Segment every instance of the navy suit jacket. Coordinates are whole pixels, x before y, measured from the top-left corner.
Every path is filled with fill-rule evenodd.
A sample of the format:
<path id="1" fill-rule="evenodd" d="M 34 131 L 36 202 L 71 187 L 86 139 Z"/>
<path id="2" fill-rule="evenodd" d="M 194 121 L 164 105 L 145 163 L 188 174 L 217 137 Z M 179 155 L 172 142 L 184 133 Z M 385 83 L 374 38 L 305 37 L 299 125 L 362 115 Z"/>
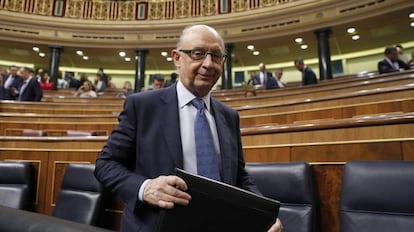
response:
<path id="1" fill-rule="evenodd" d="M 379 62 L 378 63 L 378 71 L 380 74 L 384 73 L 399 72 L 400 70 L 395 68 L 395 67 L 390 64 L 386 59 L 384 59 Z M 401 69 L 405 69 L 405 70 L 409 69 L 409 66 L 399 59 L 398 59 L 394 62 L 397 62 L 400 68 Z"/>
<path id="2" fill-rule="evenodd" d="M 316 75 L 313 70 L 309 67 L 306 66 L 304 69 L 304 71 L 302 73 L 302 85 L 318 84 L 317 83 L 317 79 Z"/>
<path id="3" fill-rule="evenodd" d="M 125 204 L 121 225 L 121 231 L 130 231 L 151 232 L 156 221 L 160 209 L 138 201 L 138 191 L 143 182 L 149 178 L 155 178 L 161 175 L 168 175 L 173 174 L 176 167 L 183 168 L 183 155 L 181 142 L 176 84 L 167 88 L 130 95 L 125 101 L 123 110 L 119 117 L 119 125 L 114 129 L 96 162 L 95 176 L 100 181 L 122 199 Z M 239 123 L 239 117 L 237 112 L 212 98 L 211 103 L 211 109 L 216 122 L 221 154 L 221 165 L 220 169 L 223 182 L 258 193 L 260 193 L 251 180 L 244 168 L 245 163 L 243 156 Z"/>
<path id="4" fill-rule="evenodd" d="M 42 97 L 43 97 L 43 93 L 39 83 L 35 77 L 33 77 L 29 82 L 23 91 L 18 94 L 22 96 L 20 96 L 17 98 L 21 101 L 41 101 Z"/>
<path id="5" fill-rule="evenodd" d="M 266 85 L 266 89 L 274 89 L 279 88 L 279 86 L 275 78 L 276 77 L 270 76 L 267 77 Z"/>

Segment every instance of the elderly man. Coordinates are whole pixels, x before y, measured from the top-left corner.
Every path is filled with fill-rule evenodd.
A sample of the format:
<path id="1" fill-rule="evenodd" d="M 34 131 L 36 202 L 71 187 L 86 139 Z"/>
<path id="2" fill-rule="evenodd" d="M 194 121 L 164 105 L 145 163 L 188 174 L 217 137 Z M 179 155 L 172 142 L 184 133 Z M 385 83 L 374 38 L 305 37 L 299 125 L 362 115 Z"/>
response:
<path id="1" fill-rule="evenodd" d="M 112 133 L 97 160 L 95 172 L 96 178 L 116 193 L 125 203 L 121 227 L 121 231 L 133 231 L 148 232 L 152 231 L 161 208 L 172 208 L 176 205 L 188 205 L 192 197 L 186 192 L 187 184 L 180 178 L 171 174 L 176 167 L 255 192 L 259 192 L 245 169 L 241 143 L 238 113 L 211 97 L 210 91 L 219 78 L 226 58 L 223 38 L 212 28 L 202 24 L 185 28 L 176 47 L 172 52 L 173 61 L 181 78 L 177 83 L 167 88 L 130 95 L 125 101 L 124 109 L 119 118 L 119 125 Z M 281 222 L 278 220 L 268 231 L 281 231 Z M 204 123 L 204 127 L 198 127 L 201 119 Z M 204 139 L 199 139 L 200 131 L 203 132 Z"/>

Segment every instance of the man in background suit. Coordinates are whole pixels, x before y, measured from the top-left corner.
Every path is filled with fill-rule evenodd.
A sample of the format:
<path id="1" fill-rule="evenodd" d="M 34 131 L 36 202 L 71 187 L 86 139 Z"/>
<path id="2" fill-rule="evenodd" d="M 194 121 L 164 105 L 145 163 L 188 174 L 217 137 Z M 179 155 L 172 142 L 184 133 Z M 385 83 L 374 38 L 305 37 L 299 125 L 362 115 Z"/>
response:
<path id="1" fill-rule="evenodd" d="M 305 85 L 317 84 L 317 79 L 316 75 L 312 69 L 304 64 L 304 60 L 301 58 L 297 58 L 296 60 L 295 58 L 294 64 L 298 71 L 300 71 L 302 74 L 302 83 L 303 87 Z"/>
<path id="2" fill-rule="evenodd" d="M 378 71 L 380 74 L 385 73 L 398 72 L 405 69 L 409 69 L 408 65 L 399 59 L 399 56 L 398 51 L 396 47 L 387 47 L 384 52 L 385 58 L 382 60 L 378 62 Z"/>
<path id="3" fill-rule="evenodd" d="M 272 73 L 267 71 L 266 69 L 266 65 L 264 63 L 260 63 L 259 66 L 259 72 L 256 76 L 257 80 L 259 80 L 259 84 L 266 86 L 267 81 L 268 77 L 271 77 L 272 75 Z"/>
<path id="4" fill-rule="evenodd" d="M 17 97 L 16 90 L 20 89 L 22 84 L 23 84 L 23 79 L 17 74 L 18 70 L 17 66 L 13 65 L 9 67 L 9 73 L 3 82 L 3 89 L 4 87 L 3 98 L 5 100 L 17 100 Z"/>
<path id="5" fill-rule="evenodd" d="M 42 99 L 43 93 L 39 83 L 35 77 L 33 77 L 34 73 L 33 69 L 32 69 L 28 67 L 22 67 L 20 70 L 20 74 L 23 80 L 23 84 L 21 86 L 18 90 L 15 90 L 15 93 L 18 97 L 18 101 L 39 101 Z"/>
<path id="6" fill-rule="evenodd" d="M 222 67 L 225 61 L 225 49 L 223 40 L 216 30 L 208 26 L 202 25 L 197 25 L 184 28 L 176 49 L 172 50 L 172 57 L 180 78 L 177 84 L 170 87 L 131 95 L 125 101 L 123 112 L 119 115 L 119 124 L 108 139 L 96 162 L 95 174 L 98 180 L 108 187 L 124 201 L 125 205 L 122 217 L 121 231 L 129 231 L 152 232 L 161 208 L 172 208 L 176 205 L 188 205 L 192 198 L 186 191 L 188 186 L 181 178 L 171 175 L 176 167 L 182 168 L 193 173 L 198 173 L 196 152 L 194 124 L 196 115 L 198 111 L 192 104 L 194 99 L 201 101 L 205 104 L 204 112 L 209 124 L 214 143 L 212 147 L 217 153 L 219 175 L 221 181 L 254 192 L 259 192 L 244 168 L 245 164 L 242 151 L 239 118 L 237 112 L 211 97 L 210 91 L 222 73 Z M 274 232 L 281 231 L 281 222 L 277 219 L 275 224 L 268 230 Z"/>

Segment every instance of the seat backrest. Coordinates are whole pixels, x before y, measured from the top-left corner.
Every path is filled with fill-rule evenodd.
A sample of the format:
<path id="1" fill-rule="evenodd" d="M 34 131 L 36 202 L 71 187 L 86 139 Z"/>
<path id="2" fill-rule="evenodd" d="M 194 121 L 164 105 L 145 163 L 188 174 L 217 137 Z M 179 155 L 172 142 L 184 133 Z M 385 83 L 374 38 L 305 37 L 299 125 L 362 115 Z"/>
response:
<path id="1" fill-rule="evenodd" d="M 317 210 L 316 191 L 314 187 L 314 182 L 312 173 L 309 164 L 302 162 L 289 162 L 287 163 L 246 163 L 246 169 L 252 177 L 262 194 L 267 197 L 281 201 L 281 207 L 279 213 L 279 217 L 282 221 L 284 226 L 284 232 L 316 232 L 318 227 L 317 218 Z"/>
<path id="2" fill-rule="evenodd" d="M 28 162 L 14 162 L 0 161 L 0 205 L 6 206 L 19 209 L 32 210 L 35 197 L 35 173 L 34 168 L 32 164 Z"/>
<path id="3" fill-rule="evenodd" d="M 28 129 L 24 129 L 22 132 L 22 136 L 29 136 L 34 137 L 47 136 L 47 132 L 42 130 L 36 130 Z"/>
<path id="4" fill-rule="evenodd" d="M 67 136 L 97 136 L 97 133 L 94 131 L 82 131 L 72 130 L 68 130 L 66 133 Z"/>
<path id="5" fill-rule="evenodd" d="M 65 173 L 62 183 L 61 190 L 59 193 L 55 208 L 52 215 L 61 218 L 85 224 L 94 225 L 98 224 L 98 218 L 101 207 L 101 204 L 103 196 L 103 189 L 101 184 L 96 179 L 93 172 L 94 168 L 94 164 L 68 164 Z"/>
<path id="6" fill-rule="evenodd" d="M 340 232 L 352 232 L 361 231 L 368 232 L 391 231 L 413 231 L 414 227 L 414 161 L 349 161 L 344 167 L 340 206 Z"/>

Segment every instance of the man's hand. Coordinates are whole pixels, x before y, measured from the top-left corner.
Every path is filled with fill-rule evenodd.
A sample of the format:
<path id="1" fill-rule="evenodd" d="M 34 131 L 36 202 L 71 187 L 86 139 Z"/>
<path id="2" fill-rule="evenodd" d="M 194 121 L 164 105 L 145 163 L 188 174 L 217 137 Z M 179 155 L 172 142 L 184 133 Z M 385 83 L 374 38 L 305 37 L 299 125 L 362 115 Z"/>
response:
<path id="1" fill-rule="evenodd" d="M 268 232 L 281 232 L 283 228 L 281 221 L 277 218 L 276 223 L 274 223 L 270 229 L 269 228 Z"/>
<path id="2" fill-rule="evenodd" d="M 173 208 L 175 204 L 184 205 L 188 205 L 191 197 L 188 193 L 184 192 L 188 188 L 185 182 L 180 178 L 176 176 L 160 176 L 156 178 L 149 181 L 146 185 L 144 190 L 143 199 L 146 203 L 163 208 Z"/>

